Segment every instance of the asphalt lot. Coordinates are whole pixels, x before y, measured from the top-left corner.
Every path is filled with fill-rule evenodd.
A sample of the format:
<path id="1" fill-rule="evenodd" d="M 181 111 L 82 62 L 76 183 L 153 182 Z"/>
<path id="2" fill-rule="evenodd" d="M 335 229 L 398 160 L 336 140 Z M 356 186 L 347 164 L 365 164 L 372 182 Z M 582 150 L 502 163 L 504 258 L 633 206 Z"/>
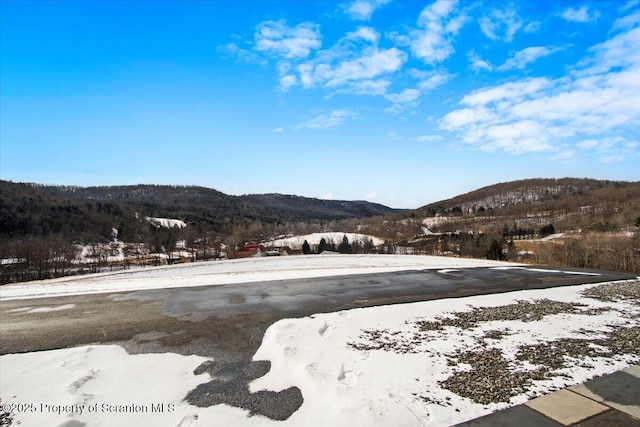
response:
<path id="1" fill-rule="evenodd" d="M 557 269 L 520 267 L 507 269 L 481 268 L 413 271 L 307 279 L 299 279 L 228 285 L 162 289 L 108 294 L 94 294 L 47 298 L 0 301 L 0 354 L 56 349 L 89 344 L 119 344 L 131 353 L 169 352 L 200 355 L 214 360 L 200 366 L 197 370 L 211 373 L 213 380 L 198 387 L 185 396 L 190 403 L 201 406 L 225 403 L 276 419 L 287 419 L 302 403 L 301 391 L 294 387 L 278 392 L 249 393 L 248 382 L 269 372 L 269 362 L 252 362 L 251 358 L 260 345 L 265 331 L 272 324 L 281 319 L 362 307 L 523 290 L 631 279 L 636 277 L 626 274 L 585 271 L 571 269 L 572 275 Z M 47 308 L 67 306 L 64 310 L 46 312 Z"/>

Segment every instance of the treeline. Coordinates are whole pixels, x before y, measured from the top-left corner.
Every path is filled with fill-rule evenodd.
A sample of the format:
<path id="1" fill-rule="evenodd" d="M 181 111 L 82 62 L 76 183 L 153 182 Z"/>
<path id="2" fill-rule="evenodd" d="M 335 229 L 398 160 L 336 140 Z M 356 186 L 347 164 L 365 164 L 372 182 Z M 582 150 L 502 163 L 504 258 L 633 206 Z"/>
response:
<path id="1" fill-rule="evenodd" d="M 620 232 L 618 227 L 607 223 L 597 223 L 585 230 L 569 232 L 561 238 L 550 240 L 540 239 L 559 231 L 550 223 L 537 230 L 529 228 L 510 228 L 505 226 L 502 231 L 475 232 L 471 231 L 458 231 L 423 237 L 412 244 L 406 244 L 414 253 L 500 260 L 508 261 L 612 271 L 640 274 L 640 216 L 634 222 L 635 231 Z"/>
<path id="2" fill-rule="evenodd" d="M 559 265 L 572 267 L 640 274 L 640 234 L 636 233 L 632 237 L 616 234 L 597 232 L 588 232 L 580 236 L 570 237 L 565 238 L 563 244 L 553 244 L 539 245 L 535 253 L 535 262 L 540 264 Z"/>
<path id="3" fill-rule="evenodd" d="M 55 278 L 69 275 L 77 264 L 74 262 L 78 254 L 79 249 L 58 236 L 41 239 L 30 238 L 25 240 L 4 242 L 0 245 L 0 258 L 2 262 L 0 270 L 0 284 Z"/>
<path id="4" fill-rule="evenodd" d="M 348 237 L 344 235 L 340 243 L 336 244 L 333 240 L 322 238 L 317 245 L 312 246 L 306 240 L 303 242 L 302 249 L 303 254 L 307 255 L 312 254 L 321 254 L 327 252 L 336 252 L 342 254 L 366 254 L 389 253 L 394 253 L 394 246 L 389 241 L 377 248 L 372 239 L 366 238 L 361 241 L 359 240 L 349 241 Z"/>

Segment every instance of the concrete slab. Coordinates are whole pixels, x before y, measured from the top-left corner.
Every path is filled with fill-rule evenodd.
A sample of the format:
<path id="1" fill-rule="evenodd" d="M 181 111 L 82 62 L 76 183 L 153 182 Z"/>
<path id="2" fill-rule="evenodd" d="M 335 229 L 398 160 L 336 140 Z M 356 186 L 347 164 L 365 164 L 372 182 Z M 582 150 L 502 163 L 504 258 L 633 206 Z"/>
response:
<path id="1" fill-rule="evenodd" d="M 577 393 L 590 399 L 600 402 L 640 419 L 640 377 L 623 371 L 620 371 L 615 373 L 591 380 L 586 383 L 568 388 L 573 392 Z M 630 371 L 635 374 L 635 368 Z"/>
<path id="2" fill-rule="evenodd" d="M 565 426 L 571 425 L 608 410 L 608 407 L 585 397 L 568 390 L 561 390 L 556 392 L 537 398 L 525 403 L 525 405 L 556 421 Z"/>
<path id="3" fill-rule="evenodd" d="M 640 365 L 633 365 L 635 366 L 631 366 L 628 368 L 623 370 L 623 372 L 625 372 L 636 377 L 640 378 Z"/>
<path id="4" fill-rule="evenodd" d="M 511 427 L 515 426 L 522 427 L 561 427 L 562 425 L 523 405 L 512 407 L 477 419 L 471 420 L 457 425 L 454 427 Z"/>
<path id="5" fill-rule="evenodd" d="M 601 427 L 606 426 L 629 427 L 640 427 L 640 420 L 633 417 L 627 414 L 614 409 L 612 409 L 572 425 L 571 427 Z"/>

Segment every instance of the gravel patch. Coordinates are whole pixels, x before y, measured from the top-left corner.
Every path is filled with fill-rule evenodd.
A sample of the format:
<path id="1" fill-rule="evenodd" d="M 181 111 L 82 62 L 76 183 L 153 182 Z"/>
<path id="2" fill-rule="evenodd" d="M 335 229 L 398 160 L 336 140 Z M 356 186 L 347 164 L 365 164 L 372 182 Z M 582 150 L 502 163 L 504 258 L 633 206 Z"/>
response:
<path id="1" fill-rule="evenodd" d="M 226 404 L 248 410 L 249 416 L 260 415 L 279 421 L 288 419 L 303 403 L 303 398 L 300 389 L 296 387 L 290 387 L 279 392 L 269 391 L 259 391 L 251 394 L 248 385 L 251 381 L 264 375 L 270 370 L 270 361 L 259 361 L 223 363 L 218 363 L 214 361 L 207 361 L 202 364 L 193 372 L 197 375 L 208 373 L 214 379 L 210 382 L 201 384 L 189 393 L 186 397 L 186 401 L 194 406 L 205 407 L 217 404 Z"/>
<path id="2" fill-rule="evenodd" d="M 530 322 L 542 320 L 545 316 L 563 313 L 574 314 L 598 314 L 608 309 L 598 309 L 588 308 L 587 304 L 561 302 L 544 299 L 532 301 L 518 301 L 514 304 L 494 307 L 485 307 L 481 308 L 473 307 L 470 311 L 453 313 L 453 317 L 439 317 L 434 321 L 421 320 L 414 323 L 419 326 L 421 331 L 440 331 L 449 326 L 458 327 L 464 329 L 471 329 L 479 326 L 479 323 L 493 321 L 515 321 Z"/>
<path id="3" fill-rule="evenodd" d="M 464 331 L 479 332 L 478 328 L 487 322 L 498 321 L 533 322 L 543 320 L 546 316 L 564 314 L 589 316 L 601 314 L 613 310 L 620 312 L 621 323 L 608 325 L 608 330 L 591 331 L 584 329 L 573 331 L 573 337 L 521 345 L 516 348 L 515 355 L 505 356 L 497 344 L 513 332 L 508 328 L 487 330 L 476 336 L 475 343 L 445 354 L 453 373 L 447 379 L 437 382 L 441 387 L 483 405 L 510 401 L 515 396 L 526 394 L 535 397 L 531 389 L 535 382 L 566 376 L 562 371 L 575 366 L 593 368 L 595 363 L 611 363 L 622 358 L 640 360 L 640 280 L 604 284 L 582 291 L 582 296 L 605 302 L 625 303 L 627 308 L 602 307 L 594 308 L 582 303 L 553 301 L 548 299 L 521 301 L 512 304 L 494 307 L 472 308 L 468 311 L 452 313 L 448 316 L 439 316 L 432 320 L 418 319 L 407 322 L 408 330 L 371 329 L 362 331 L 358 339 L 347 343 L 350 348 L 361 351 L 374 351 L 379 350 L 400 353 L 433 353 L 428 343 L 435 339 L 459 335 Z M 428 397 L 415 393 L 423 401 L 448 407 L 448 402 L 434 401 Z"/>

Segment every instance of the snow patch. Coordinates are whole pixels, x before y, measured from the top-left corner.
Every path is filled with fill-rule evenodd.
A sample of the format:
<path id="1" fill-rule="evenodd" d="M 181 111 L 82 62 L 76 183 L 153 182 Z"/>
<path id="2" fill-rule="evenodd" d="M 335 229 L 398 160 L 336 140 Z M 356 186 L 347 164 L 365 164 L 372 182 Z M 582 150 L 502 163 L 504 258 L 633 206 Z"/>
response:
<path id="1" fill-rule="evenodd" d="M 324 232 L 322 233 L 315 233 L 299 236 L 295 236 L 276 240 L 265 243 L 265 245 L 272 246 L 288 246 L 294 249 L 301 249 L 305 239 L 309 245 L 318 245 L 323 238 L 327 242 L 333 241 L 337 245 L 341 243 L 345 235 L 351 244 L 356 241 L 361 243 L 367 240 L 372 240 L 375 247 L 384 244 L 384 240 L 380 238 L 373 236 L 357 233 L 331 232 Z"/>
<path id="2" fill-rule="evenodd" d="M 184 221 L 177 219 L 164 218 L 150 217 L 146 217 L 146 220 L 158 228 L 162 227 L 165 228 L 173 228 L 175 227 L 180 228 L 184 228 L 188 225 Z"/>

